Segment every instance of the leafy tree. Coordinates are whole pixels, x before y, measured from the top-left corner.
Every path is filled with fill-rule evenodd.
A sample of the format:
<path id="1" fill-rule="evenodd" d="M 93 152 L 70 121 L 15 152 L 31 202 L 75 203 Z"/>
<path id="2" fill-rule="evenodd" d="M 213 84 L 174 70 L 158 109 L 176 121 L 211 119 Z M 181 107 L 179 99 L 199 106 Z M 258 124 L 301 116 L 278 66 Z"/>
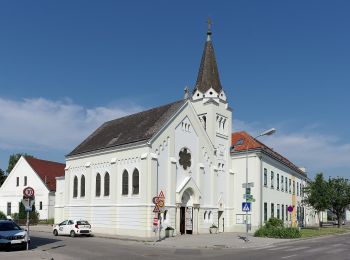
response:
<path id="1" fill-rule="evenodd" d="M 0 219 L 7 219 L 7 217 L 1 210 L 0 213 Z"/>
<path id="2" fill-rule="evenodd" d="M 323 175 L 324 174 L 320 173 L 315 176 L 315 180 L 310 182 L 304 189 L 305 198 L 302 202 L 314 208 L 318 215 L 320 227 L 321 225 L 320 216 L 320 212 L 327 210 L 329 208 L 330 194 L 328 182 L 323 178 Z"/>
<path id="3" fill-rule="evenodd" d="M 0 187 L 2 185 L 5 180 L 7 176 L 6 176 L 4 171 L 1 169 L 0 170 Z"/>
<path id="4" fill-rule="evenodd" d="M 36 210 L 35 205 L 32 206 L 32 210 L 29 214 L 29 217 L 32 222 L 37 223 L 39 218 L 39 214 Z M 19 220 L 25 220 L 27 217 L 27 213 L 23 204 L 21 203 L 20 202 L 18 217 Z"/>
<path id="5" fill-rule="evenodd" d="M 345 212 L 348 207 L 349 207 L 350 203 L 350 185 L 349 180 L 341 177 L 336 177 L 338 178 L 330 178 L 328 182 L 329 201 L 329 205 L 328 209 L 337 216 L 338 223 L 338 227 L 341 227 L 343 218 L 345 216 Z"/>
<path id="6" fill-rule="evenodd" d="M 18 161 L 21 157 L 21 156 L 30 157 L 34 157 L 25 153 L 16 153 L 18 154 L 14 154 L 10 155 L 8 165 L 8 167 L 6 171 L 9 174 L 10 173 Z"/>

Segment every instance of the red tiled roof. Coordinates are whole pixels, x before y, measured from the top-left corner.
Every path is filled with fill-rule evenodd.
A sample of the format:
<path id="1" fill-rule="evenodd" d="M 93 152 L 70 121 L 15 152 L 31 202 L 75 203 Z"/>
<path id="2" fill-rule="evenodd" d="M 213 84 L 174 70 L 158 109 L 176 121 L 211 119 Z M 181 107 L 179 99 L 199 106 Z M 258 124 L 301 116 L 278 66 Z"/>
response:
<path id="1" fill-rule="evenodd" d="M 65 172 L 65 164 L 50 161 L 42 160 L 30 157 L 25 157 L 25 159 L 29 164 L 32 168 L 40 177 L 50 191 L 56 191 L 56 177 L 64 176 Z"/>
<path id="2" fill-rule="evenodd" d="M 254 138 L 246 132 L 244 131 L 240 131 L 242 132 L 238 132 L 232 133 L 231 140 L 231 144 L 234 148 L 231 151 L 231 153 L 240 152 L 245 152 L 248 147 L 248 151 L 251 150 L 257 150 L 257 149 L 261 150 L 265 152 L 290 168 L 295 171 L 305 176 L 306 176 L 306 173 L 286 158 L 274 151 L 272 149 L 261 142 Z"/>

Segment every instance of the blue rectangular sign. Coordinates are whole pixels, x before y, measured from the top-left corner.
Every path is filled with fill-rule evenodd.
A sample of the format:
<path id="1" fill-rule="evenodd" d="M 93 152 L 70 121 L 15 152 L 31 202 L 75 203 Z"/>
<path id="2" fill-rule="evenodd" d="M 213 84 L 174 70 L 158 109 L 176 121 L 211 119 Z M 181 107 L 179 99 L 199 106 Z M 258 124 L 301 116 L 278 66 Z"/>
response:
<path id="1" fill-rule="evenodd" d="M 242 202 L 242 211 L 246 212 L 250 212 L 251 210 L 251 202 Z"/>

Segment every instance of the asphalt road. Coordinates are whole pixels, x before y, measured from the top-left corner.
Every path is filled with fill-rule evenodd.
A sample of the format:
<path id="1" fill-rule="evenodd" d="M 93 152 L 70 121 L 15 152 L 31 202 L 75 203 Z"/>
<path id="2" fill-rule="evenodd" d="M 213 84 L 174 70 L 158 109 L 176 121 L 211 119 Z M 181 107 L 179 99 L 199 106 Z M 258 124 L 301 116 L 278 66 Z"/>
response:
<path id="1" fill-rule="evenodd" d="M 228 259 L 270 259 L 315 259 L 319 260 L 326 259 L 350 259 L 350 234 L 306 240 L 302 240 L 284 243 L 280 243 L 262 248 L 230 249 L 194 249 L 168 248 L 154 248 L 151 243 L 146 243 L 103 238 L 89 237 L 78 237 L 74 238 L 66 237 L 55 237 L 48 233 L 40 232 L 32 232 L 31 240 L 33 241 L 30 252 L 20 251 L 0 252 L 0 259 L 52 259 L 56 260 L 65 259 L 116 259 L 121 260 L 125 259 L 129 260 L 138 259 Z"/>

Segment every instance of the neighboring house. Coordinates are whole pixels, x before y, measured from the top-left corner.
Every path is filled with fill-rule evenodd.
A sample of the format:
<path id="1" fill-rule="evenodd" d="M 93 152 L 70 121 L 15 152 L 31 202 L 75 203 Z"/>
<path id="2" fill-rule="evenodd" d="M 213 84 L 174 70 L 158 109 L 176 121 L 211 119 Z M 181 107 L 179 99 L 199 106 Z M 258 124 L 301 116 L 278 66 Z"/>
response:
<path id="1" fill-rule="evenodd" d="M 232 111 L 227 102 L 225 93 L 221 85 L 211 39 L 211 33 L 209 30 L 195 87 L 192 94 L 185 90 L 185 99 L 108 122 L 100 127 L 70 153 L 66 157 L 66 170 L 64 178 L 57 178 L 56 221 L 66 218 L 83 218 L 92 223 L 95 232 L 146 237 L 154 236 L 152 223 L 154 218 L 152 198 L 162 190 L 165 195 L 165 203 L 167 210 L 162 216 L 164 222 L 162 227 L 173 226 L 177 233 L 186 234 L 208 233 L 211 224 L 225 221 L 225 231 L 232 231 L 233 221 L 233 176 L 230 171 L 229 149 L 231 144 Z"/>
<path id="2" fill-rule="evenodd" d="M 234 173 L 235 205 L 235 230 L 241 231 L 245 230 L 245 212 L 242 211 L 242 202 L 246 202 L 242 195 L 246 192 L 243 186 L 246 182 L 246 163 L 248 153 L 248 183 L 253 183 L 253 187 L 251 187 L 251 194 L 255 200 L 252 204 L 252 210 L 248 215 L 248 220 L 251 224 L 252 230 L 255 230 L 271 217 L 276 217 L 283 220 L 286 225 L 291 225 L 295 226 L 300 225 L 317 225 L 318 221 L 318 217 L 312 209 L 303 205 L 302 201 L 304 197 L 303 189 L 307 183 L 308 179 L 305 169 L 298 167 L 290 161 L 261 142 L 251 136 L 245 132 L 237 132 L 232 134 L 232 145 L 231 150 L 232 168 Z M 294 207 L 292 214 L 288 213 L 288 206 Z"/>
<path id="3" fill-rule="evenodd" d="M 30 186 L 35 190 L 35 206 L 40 215 L 39 216 L 40 219 L 48 219 L 54 217 L 54 208 L 56 185 L 56 177 L 64 175 L 64 171 L 65 165 L 60 163 L 42 160 L 29 157 L 24 157 L 22 156 L 12 170 L 1 187 L 0 188 L 0 210 L 9 216 L 14 213 L 19 213 L 19 204 L 23 196 L 23 188 Z"/>

